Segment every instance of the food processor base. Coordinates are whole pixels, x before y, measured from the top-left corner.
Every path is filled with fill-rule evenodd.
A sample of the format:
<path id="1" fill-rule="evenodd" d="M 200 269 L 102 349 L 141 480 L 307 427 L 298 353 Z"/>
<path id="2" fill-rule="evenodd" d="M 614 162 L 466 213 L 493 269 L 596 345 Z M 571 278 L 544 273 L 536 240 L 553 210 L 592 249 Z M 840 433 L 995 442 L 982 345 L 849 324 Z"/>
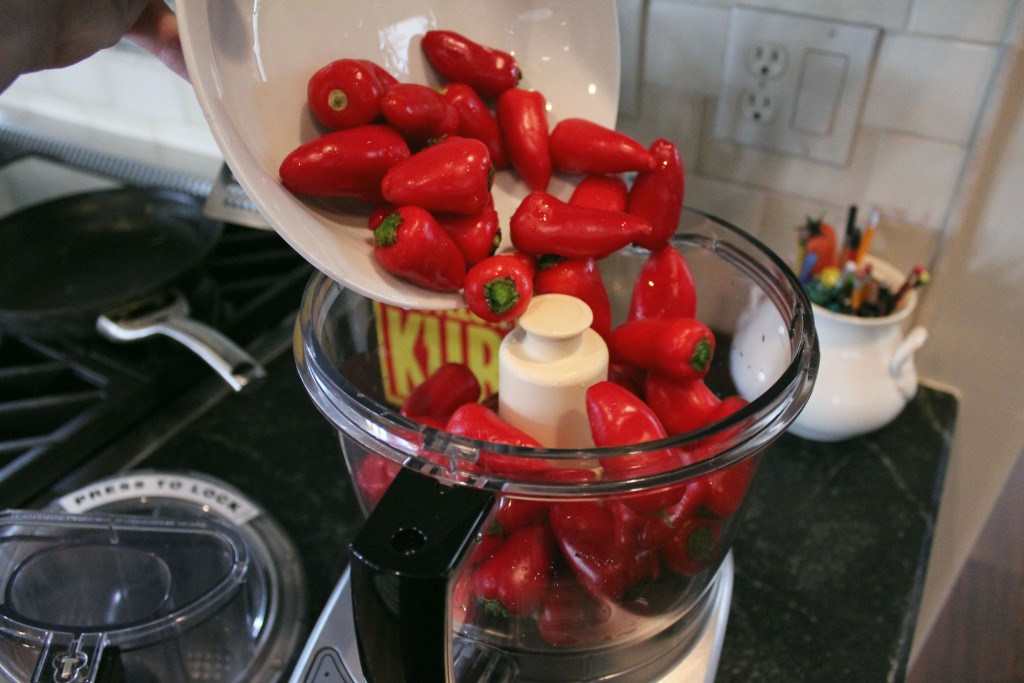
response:
<path id="1" fill-rule="evenodd" d="M 358 655 L 353 619 L 349 575 L 347 568 L 314 627 L 290 679 L 291 683 L 364 683 Z M 733 582 L 733 559 L 731 551 L 725 558 L 711 587 L 713 594 L 705 628 L 684 656 L 666 673 L 650 683 L 713 683 L 716 675 L 730 607 Z"/>

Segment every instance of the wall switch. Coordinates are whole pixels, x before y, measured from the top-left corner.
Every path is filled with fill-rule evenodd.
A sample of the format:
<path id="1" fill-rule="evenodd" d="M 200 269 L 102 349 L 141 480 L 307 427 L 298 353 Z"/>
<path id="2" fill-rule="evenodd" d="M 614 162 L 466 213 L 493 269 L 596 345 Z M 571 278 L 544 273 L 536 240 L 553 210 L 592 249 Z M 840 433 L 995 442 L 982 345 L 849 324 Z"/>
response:
<path id="1" fill-rule="evenodd" d="M 714 126 L 715 137 L 732 139 L 740 143 L 767 147 L 789 154 L 837 165 L 846 165 L 856 131 L 880 34 L 878 27 L 851 24 L 778 12 L 735 7 L 731 15 L 723 77 Z"/>

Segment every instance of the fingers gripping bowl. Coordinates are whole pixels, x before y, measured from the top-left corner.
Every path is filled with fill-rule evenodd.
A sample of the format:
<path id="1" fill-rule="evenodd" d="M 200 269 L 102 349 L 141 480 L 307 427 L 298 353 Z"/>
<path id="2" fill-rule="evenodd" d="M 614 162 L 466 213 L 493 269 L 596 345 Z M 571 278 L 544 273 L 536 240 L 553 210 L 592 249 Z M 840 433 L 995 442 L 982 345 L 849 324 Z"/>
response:
<path id="1" fill-rule="evenodd" d="M 649 680 L 695 638 L 718 567 L 730 547 L 765 450 L 797 416 L 809 396 L 819 361 L 810 304 L 790 270 L 761 244 L 737 228 L 687 209 L 672 244 L 688 260 L 697 292 L 697 317 L 713 330 L 718 344 L 705 383 L 719 396 L 732 396 L 742 374 L 761 371 L 744 360 L 750 349 L 731 348 L 731 337 L 758 338 L 745 329 L 754 320 L 764 327 L 762 340 L 787 358 L 760 396 L 750 396 L 736 412 L 694 431 L 621 447 L 550 450 L 477 441 L 407 418 L 386 394 L 387 375 L 399 352 L 383 333 L 388 309 L 318 274 L 308 285 L 297 325 L 295 351 L 300 375 L 319 410 L 339 431 L 345 460 L 366 510 L 374 507 L 399 469 L 418 471 L 455 490 L 482 491 L 496 500 L 454 576 L 449 621 L 460 643 L 503 650 L 527 680 L 584 680 L 634 669 Z M 625 248 L 602 261 L 602 275 L 610 297 L 616 326 L 626 317 L 635 280 L 650 255 L 645 249 Z M 527 555 L 545 578 L 542 586 L 514 586 L 498 570 L 518 546 L 538 553 Z M 641 472 L 628 464 L 670 449 L 702 454 L 677 467 Z M 428 334 L 416 340 L 421 358 L 441 362 L 443 341 Z M 486 466 L 504 455 L 527 465 L 512 469 Z M 593 476 L 535 476 L 538 471 L 562 473 L 589 469 Z M 584 532 L 573 535 L 572 529 L 602 530 L 603 545 Z M 551 652 L 560 653 L 557 673 L 544 663 Z M 592 567 L 580 566 L 580 558 L 596 559 Z M 764 301 L 773 314 L 764 317 Z"/>
<path id="2" fill-rule="evenodd" d="M 396 0 L 340 3 L 322 0 L 294 3 L 283 0 L 225 0 L 214 3 L 180 0 L 177 6 L 190 77 L 217 143 L 236 177 L 268 221 L 295 249 L 322 272 L 360 294 L 408 308 L 445 309 L 463 306 L 461 294 L 432 292 L 396 278 L 380 268 L 373 257 L 371 234 L 366 228 L 368 208 L 360 204 L 300 198 L 284 189 L 277 175 L 281 160 L 301 143 L 321 133 L 306 106 L 306 86 L 311 74 L 332 60 L 347 56 L 375 60 L 401 81 L 440 86 L 439 76 L 425 63 L 419 40 L 428 29 L 460 30 L 478 42 L 513 53 L 523 70 L 523 86 L 537 89 L 547 95 L 549 124 L 578 115 L 608 126 L 614 125 L 618 102 L 619 78 L 617 14 L 613 0 L 583 3 L 572 0 L 454 3 Z M 528 191 L 525 184 L 510 174 L 500 174 L 493 189 L 495 207 L 505 223 Z M 566 199 L 572 187 L 566 179 L 554 178 L 550 191 Z"/>

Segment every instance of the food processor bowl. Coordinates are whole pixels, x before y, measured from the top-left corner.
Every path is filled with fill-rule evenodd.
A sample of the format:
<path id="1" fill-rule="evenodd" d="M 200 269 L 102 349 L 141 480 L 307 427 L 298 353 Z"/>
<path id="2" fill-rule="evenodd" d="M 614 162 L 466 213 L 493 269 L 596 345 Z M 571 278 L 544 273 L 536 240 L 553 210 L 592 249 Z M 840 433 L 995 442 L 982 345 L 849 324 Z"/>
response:
<path id="1" fill-rule="evenodd" d="M 758 377 L 761 395 L 744 397 L 739 409 L 700 429 L 654 441 L 613 448 L 543 449 L 516 447 L 456 436 L 405 417 L 389 392 L 396 366 L 428 370 L 465 351 L 445 335 L 448 322 L 423 323 L 414 344 L 401 349 L 385 323 L 396 313 L 318 274 L 308 284 L 296 326 L 295 353 L 300 376 L 317 407 L 338 430 L 345 462 L 369 520 L 353 545 L 353 592 L 362 667 L 369 680 L 413 680 L 411 673 L 440 666 L 459 671 L 458 681 L 650 681 L 671 667 L 701 633 L 718 569 L 730 548 L 767 447 L 787 429 L 808 399 L 817 370 L 818 353 L 810 302 L 788 266 L 755 238 L 722 220 L 686 208 L 672 244 L 686 258 L 697 290 L 697 318 L 713 329 L 717 349 L 704 383 L 720 397 L 734 396 L 743 373 L 764 373 L 763 367 L 745 362 L 751 348 L 732 349 L 735 335 L 785 357 L 769 377 Z M 599 262 L 617 325 L 626 319 L 634 284 L 650 251 L 628 247 Z M 700 455 L 673 469 L 630 475 L 630 468 L 600 465 L 659 454 L 667 449 Z M 493 546 L 532 533 L 519 555 Z M 515 598 L 510 603 L 480 598 L 481 584 Z M 711 488 L 719 492 L 715 505 L 701 504 L 697 492 Z M 494 456 L 512 459 L 522 467 L 491 469 Z M 484 404 L 496 405 L 493 386 L 484 380 Z M 606 529 L 601 543 L 586 530 Z M 549 474 L 588 471 L 588 477 Z M 761 334 L 751 333 L 750 324 L 762 326 Z"/>

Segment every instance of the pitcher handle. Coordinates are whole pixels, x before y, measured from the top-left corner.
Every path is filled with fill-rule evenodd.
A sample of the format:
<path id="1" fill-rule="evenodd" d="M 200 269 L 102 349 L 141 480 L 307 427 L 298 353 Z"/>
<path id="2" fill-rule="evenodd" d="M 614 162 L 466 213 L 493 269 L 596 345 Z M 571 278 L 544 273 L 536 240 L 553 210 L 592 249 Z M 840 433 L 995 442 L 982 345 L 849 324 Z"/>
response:
<path id="1" fill-rule="evenodd" d="M 902 371 L 905 363 L 912 358 L 913 354 L 923 346 L 928 337 L 928 333 L 925 327 L 919 326 L 915 326 L 904 338 L 897 347 L 890 362 L 890 372 L 894 377 L 898 377 Z"/>
<path id="2" fill-rule="evenodd" d="M 455 683 L 449 583 L 495 501 L 494 493 L 468 486 L 448 485 L 403 466 L 351 545 L 351 578 L 354 621 L 362 669 L 368 683 Z"/>

